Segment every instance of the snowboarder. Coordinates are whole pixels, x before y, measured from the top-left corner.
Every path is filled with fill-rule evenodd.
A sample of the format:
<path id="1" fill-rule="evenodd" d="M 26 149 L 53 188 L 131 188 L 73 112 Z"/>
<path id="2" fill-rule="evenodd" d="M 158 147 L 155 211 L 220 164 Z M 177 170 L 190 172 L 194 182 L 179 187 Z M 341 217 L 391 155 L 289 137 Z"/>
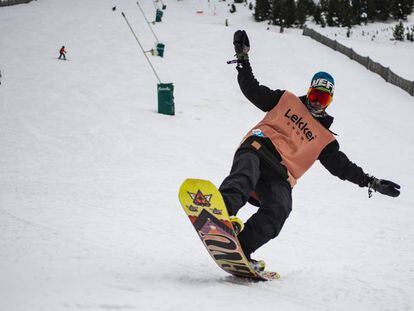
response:
<path id="1" fill-rule="evenodd" d="M 66 54 L 65 46 L 62 46 L 60 50 L 59 51 L 60 55 L 59 55 L 58 59 L 61 59 L 63 56 L 63 60 L 67 60 L 66 59 L 65 53 Z"/>
<path id="2" fill-rule="evenodd" d="M 219 188 L 234 225 L 239 230 L 238 237 L 245 254 L 255 269 L 264 270 L 264 262 L 251 259 L 251 254 L 279 234 L 292 209 L 292 188 L 296 182 L 313 164 L 317 159 L 333 175 L 363 187 L 368 187 L 369 196 L 374 191 L 396 198 L 400 193 L 400 186 L 390 181 L 379 179 L 365 173 L 362 168 L 351 162 L 345 154 L 339 150 L 339 143 L 329 128 L 334 118 L 325 111 L 331 102 L 334 94 L 334 78 L 326 72 L 318 72 L 313 76 L 307 95 L 299 97 L 286 90 L 272 90 L 260 84 L 254 77 L 248 56 L 250 47 L 248 37 L 245 31 L 235 31 L 233 42 L 237 59 L 238 82 L 242 92 L 253 104 L 266 113 L 263 119 L 249 131 L 236 151 L 230 173 L 224 180 Z M 236 215 L 239 210 L 248 201 L 260 208 L 244 224 Z"/>

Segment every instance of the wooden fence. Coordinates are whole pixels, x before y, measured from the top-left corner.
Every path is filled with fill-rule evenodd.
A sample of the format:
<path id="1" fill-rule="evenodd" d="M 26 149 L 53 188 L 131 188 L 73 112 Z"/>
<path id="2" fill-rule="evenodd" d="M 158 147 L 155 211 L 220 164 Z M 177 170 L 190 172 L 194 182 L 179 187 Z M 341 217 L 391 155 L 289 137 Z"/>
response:
<path id="1" fill-rule="evenodd" d="M 0 7 L 6 6 L 10 6 L 12 5 L 28 3 L 32 1 L 33 0 L 0 0 Z"/>
<path id="2" fill-rule="evenodd" d="M 379 63 L 372 60 L 369 56 L 365 57 L 358 54 L 351 48 L 349 48 L 336 41 L 324 36 L 312 29 L 306 27 L 303 31 L 303 35 L 308 36 L 317 41 L 345 55 L 364 66 L 369 70 L 379 75 L 383 78 L 388 82 L 399 87 L 407 92 L 414 97 L 414 81 L 410 81 L 403 78 L 393 72 L 389 67 L 385 67 Z"/>

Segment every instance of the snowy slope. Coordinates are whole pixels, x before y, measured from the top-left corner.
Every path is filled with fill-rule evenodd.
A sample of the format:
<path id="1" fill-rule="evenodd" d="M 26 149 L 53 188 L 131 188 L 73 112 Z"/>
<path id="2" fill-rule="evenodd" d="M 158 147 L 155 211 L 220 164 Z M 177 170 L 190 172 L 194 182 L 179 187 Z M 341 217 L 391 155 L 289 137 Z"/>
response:
<path id="1" fill-rule="evenodd" d="M 352 49 L 363 56 L 368 56 L 375 61 L 381 63 L 383 66 L 388 67 L 394 72 L 404 78 L 413 81 L 414 79 L 414 62 L 411 60 L 414 53 L 414 42 L 408 41 L 395 41 L 393 37 L 393 29 L 399 23 L 396 21 L 382 22 L 370 23 L 366 25 L 357 25 L 352 27 L 351 33 L 349 38 L 346 36 L 347 28 L 341 27 L 327 27 L 323 28 L 314 24 L 309 26 L 332 39 L 336 40 L 342 44 Z M 408 19 L 404 23 L 405 28 L 411 29 L 414 27 L 414 13 L 406 18 Z M 405 29 L 405 33 L 408 31 Z"/>
<path id="2" fill-rule="evenodd" d="M 241 5 L 236 15 L 227 14 L 227 2 L 169 1 L 162 22 L 153 27 L 166 47 L 165 58 L 151 58 L 163 82 L 173 82 L 175 86 L 176 117 L 156 114 L 156 80 L 120 14 L 123 10 L 147 50 L 153 46 L 153 39 L 134 1 L 82 0 L 65 1 L 39 0 L 29 4 L 0 9 L 0 69 L 3 73 L 0 98 L 0 310 L 227 310 L 236 306 L 241 310 L 407 310 L 414 309 L 414 275 L 413 180 L 414 146 L 413 132 L 414 98 L 355 63 L 293 30 L 280 34 L 252 21 L 251 12 Z M 338 133 L 342 150 L 369 173 L 396 181 L 402 185 L 402 195 L 396 199 L 376 195 L 368 200 L 366 190 L 333 177 L 317 163 L 294 189 L 294 209 L 280 236 L 256 252 L 255 256 L 266 260 L 270 269 L 281 272 L 282 280 L 269 283 L 248 283 L 224 274 L 210 259 L 180 207 L 177 198 L 178 186 L 187 177 L 207 178 L 218 185 L 229 171 L 233 154 L 241 138 L 263 115 L 244 98 L 238 87 L 234 68 L 224 62 L 233 56 L 232 35 L 239 28 L 247 29 L 251 43 L 251 60 L 257 79 L 269 87 L 287 89 L 301 95 L 305 92 L 312 74 L 318 70 L 328 70 L 336 79 L 336 96 L 329 110 L 336 118 L 332 130 Z M 61 44 L 67 47 L 69 62 L 55 60 Z M 154 6 L 150 1 L 141 2 L 150 19 L 154 18 Z M 248 205 L 240 214 L 245 220 L 255 209 Z M 223 26 L 225 18 L 229 19 L 230 27 Z M 205 10 L 201 16 L 194 12 L 199 9 Z"/>

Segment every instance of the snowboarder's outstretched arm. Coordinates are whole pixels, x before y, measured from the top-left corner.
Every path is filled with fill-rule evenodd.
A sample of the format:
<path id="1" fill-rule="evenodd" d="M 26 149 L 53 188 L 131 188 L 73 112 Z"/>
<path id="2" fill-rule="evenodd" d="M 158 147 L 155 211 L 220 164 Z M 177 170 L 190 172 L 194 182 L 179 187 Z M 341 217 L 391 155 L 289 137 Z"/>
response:
<path id="1" fill-rule="evenodd" d="M 369 187 L 369 195 L 373 190 L 389 196 L 396 197 L 400 194 L 400 186 L 390 181 L 376 178 L 365 173 L 361 167 L 350 161 L 346 155 L 339 150 L 339 143 L 335 140 L 323 149 L 319 157 L 321 163 L 331 174 L 340 178 L 340 179 L 349 181 L 358 185 L 361 187 Z"/>
<path id="2" fill-rule="evenodd" d="M 250 48 L 249 40 L 245 31 L 239 30 L 235 32 L 233 42 L 238 62 L 237 68 L 238 72 L 238 82 L 242 92 L 250 102 L 263 111 L 270 111 L 278 102 L 284 92 L 283 90 L 272 90 L 266 86 L 260 85 L 253 75 L 251 66 L 248 57 L 248 52 Z"/>
<path id="3" fill-rule="evenodd" d="M 337 140 L 334 140 L 323 149 L 319 157 L 320 163 L 333 175 L 338 177 L 343 180 L 347 180 L 360 186 L 360 187 L 364 187 L 368 186 L 369 179 L 367 174 L 365 174 L 362 168 L 351 162 L 345 154 L 339 150 L 339 144 Z"/>
<path id="4" fill-rule="evenodd" d="M 278 102 L 284 92 L 283 90 L 272 90 L 266 86 L 260 85 L 253 75 L 252 70 L 250 63 L 247 61 L 243 63 L 243 67 L 238 67 L 238 82 L 241 90 L 248 100 L 261 110 L 266 112 L 271 110 Z"/>

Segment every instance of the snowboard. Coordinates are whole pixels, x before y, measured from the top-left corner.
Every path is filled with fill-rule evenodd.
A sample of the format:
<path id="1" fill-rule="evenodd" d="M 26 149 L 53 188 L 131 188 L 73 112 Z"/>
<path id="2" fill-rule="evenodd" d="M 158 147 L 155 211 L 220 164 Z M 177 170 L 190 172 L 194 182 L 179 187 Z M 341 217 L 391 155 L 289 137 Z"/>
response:
<path id="1" fill-rule="evenodd" d="M 243 252 L 231 222 L 223 199 L 220 192 L 210 181 L 198 179 L 186 179 L 181 186 L 179 190 L 179 200 L 185 212 L 189 218 L 203 244 L 217 265 L 228 273 L 240 277 L 264 281 L 278 279 L 280 278 L 279 273 L 267 271 L 259 272 L 253 269 Z"/>

